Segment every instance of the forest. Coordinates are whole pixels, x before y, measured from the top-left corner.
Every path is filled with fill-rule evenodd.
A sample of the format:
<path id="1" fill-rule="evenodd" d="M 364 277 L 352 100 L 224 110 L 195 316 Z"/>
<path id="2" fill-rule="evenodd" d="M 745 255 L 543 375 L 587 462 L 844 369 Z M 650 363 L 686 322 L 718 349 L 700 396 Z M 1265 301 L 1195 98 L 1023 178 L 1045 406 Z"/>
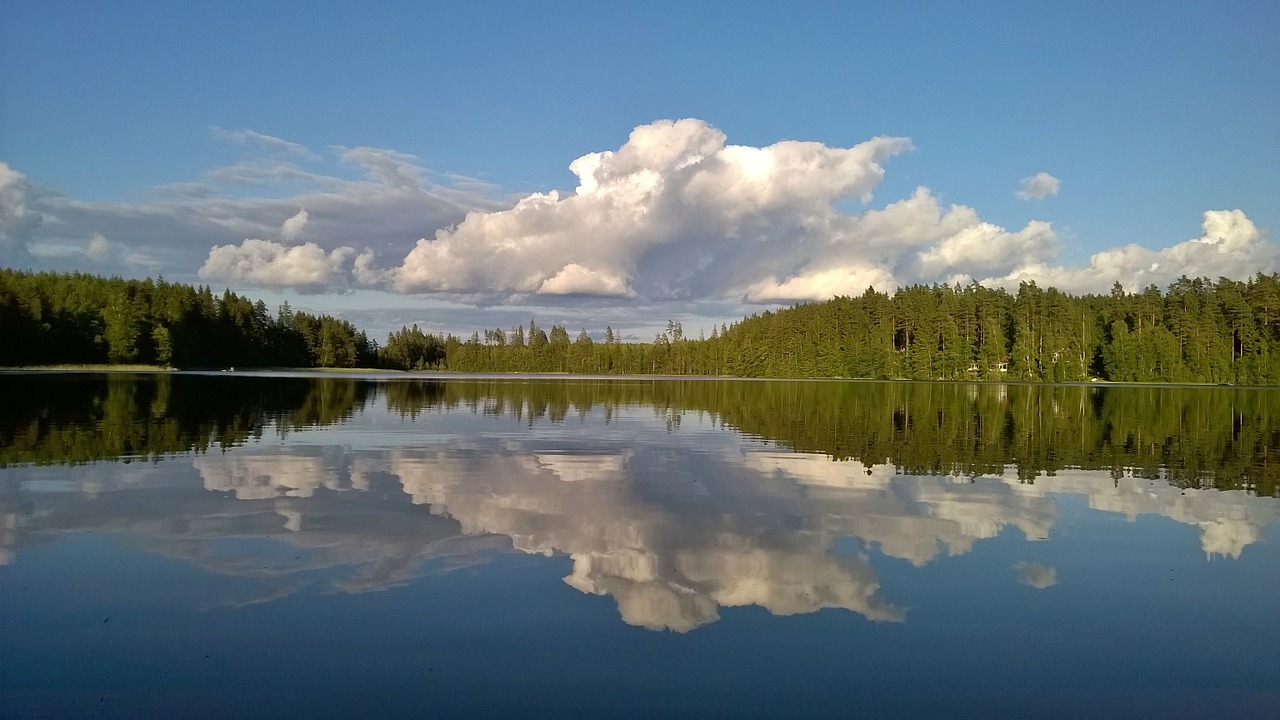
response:
<path id="1" fill-rule="evenodd" d="M 182 368 L 271 367 L 373 367 L 378 363 L 378 345 L 349 322 L 327 316 L 293 311 L 286 303 L 273 315 L 262 301 L 255 302 L 227 290 L 216 296 L 208 286 L 198 288 L 164 281 L 109 279 L 78 273 L 33 273 L 0 268 L 0 367 L 64 364 L 141 364 Z"/>
<path id="2" fill-rule="evenodd" d="M 1089 381 L 1280 385 L 1280 273 L 1258 274 L 1247 281 L 1183 277 L 1163 291 L 1154 285 L 1132 294 L 1116 284 L 1110 294 L 1076 296 L 1024 281 L 1015 293 L 977 285 L 911 286 L 891 294 L 875 291 L 759 313 L 691 339 L 674 320 L 650 342 L 627 342 L 610 326 L 597 339 L 584 328 L 574 336 L 562 325 L 486 329 L 467 338 L 429 334 L 416 326 L 393 331 L 382 346 L 345 320 L 281 308 L 273 315 L 264 304 L 232 293 L 159 281 L 0 270 L 0 367 L 54 364 L 137 363 L 179 367 L 377 367 L 402 370 L 754 377 L 1076 382 Z"/>
<path id="3" fill-rule="evenodd" d="M 553 326 L 547 334 L 532 321 L 529 326 L 473 334 L 469 340 L 447 337 L 443 365 L 451 370 L 474 372 L 561 372 L 599 374 L 652 374 L 795 378 L 857 378 L 932 380 L 1108 381 L 1266 385 L 1280 384 L 1280 274 L 1259 274 L 1246 282 L 1181 278 L 1164 292 L 1152 285 L 1140 293 L 1127 293 L 1117 284 L 1109 295 L 1073 296 L 1024 281 L 1015 294 L 982 286 L 912 286 L 890 295 L 870 289 L 858 297 L 844 297 L 756 314 L 732 325 L 713 329 L 710 337 L 688 338 L 678 322 L 672 322 L 650 343 L 623 343 L 610 326 L 598 343 L 583 329 L 572 342 L 565 327 Z"/>

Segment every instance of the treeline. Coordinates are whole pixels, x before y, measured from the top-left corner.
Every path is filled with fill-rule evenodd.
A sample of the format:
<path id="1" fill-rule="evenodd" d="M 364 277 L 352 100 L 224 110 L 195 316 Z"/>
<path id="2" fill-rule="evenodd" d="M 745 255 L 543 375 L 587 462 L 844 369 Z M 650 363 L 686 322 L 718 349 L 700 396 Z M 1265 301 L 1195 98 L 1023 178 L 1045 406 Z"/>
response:
<path id="1" fill-rule="evenodd" d="M 0 415 L 0 465 L 77 463 L 121 457 L 157 457 L 240 444 L 267 434 L 338 423 L 376 405 L 406 416 L 455 411 L 511 418 L 527 424 L 574 421 L 593 413 L 592 422 L 606 424 L 628 408 L 648 408 L 675 433 L 690 414 L 788 448 L 871 465 L 892 464 L 904 473 L 967 476 L 1014 472 L 1027 483 L 1042 474 L 1074 468 L 1132 474 L 1184 487 L 1246 490 L 1272 497 L 1280 491 L 1280 390 L 867 382 L 805 382 L 593 380 L 571 381 L 367 381 L 339 378 L 254 377 L 242 375 L 190 376 L 163 374 L 35 375 L 6 385 L 6 413 Z"/>
<path id="2" fill-rule="evenodd" d="M 747 377 L 828 377 L 937 380 L 1087 381 L 1092 378 L 1129 382 L 1280 384 L 1280 274 L 1259 274 L 1247 282 L 1182 278 L 1163 292 L 1154 285 L 1139 293 L 1127 293 L 1117 284 L 1110 295 L 1073 296 L 1024 281 L 1016 294 L 980 286 L 913 286 L 890 295 L 869 289 L 859 297 L 842 297 L 754 315 L 735 324 L 713 329 L 710 337 L 688 338 L 674 321 L 650 343 L 619 343 L 612 328 L 606 328 L 604 342 L 596 342 L 584 329 L 572 341 L 566 328 L 553 325 L 549 333 L 536 326 L 489 330 L 466 339 L 446 337 L 443 365 L 452 370 L 472 372 L 568 372 L 573 373 L 707 375 Z"/>
<path id="3" fill-rule="evenodd" d="M 291 310 L 286 303 L 273 315 L 262 301 L 255 302 L 229 291 L 216 296 L 209 287 L 195 287 L 163 281 L 110 279 L 77 273 L 33 273 L 0 268 L 0 366 L 59 364 L 142 364 L 189 368 L 241 366 L 252 367 L 369 367 L 378 364 L 378 345 L 352 324 L 327 315 L 315 315 Z"/>
<path id="4" fill-rule="evenodd" d="M 83 274 L 33 273 L 0 269 L 0 366 L 55 364 L 134 363 L 179 367 L 379 367 L 407 370 L 758 377 L 825 377 L 934 380 L 1110 381 L 1280 385 L 1280 274 L 1259 274 L 1247 281 L 1181 278 L 1163 292 L 1153 284 L 1140 293 L 1126 293 L 1118 283 L 1109 295 L 1073 296 L 1024 281 L 1016 293 L 980 286 L 912 286 L 890 295 L 869 289 L 861 295 L 764 312 L 712 330 L 710 337 L 688 338 L 679 322 L 671 322 L 651 343 L 623 342 L 611 326 L 598 342 L 584 329 L 573 338 L 563 325 L 494 328 L 463 338 L 425 333 L 415 325 L 391 333 L 383 347 L 345 320 L 293 311 L 286 303 L 273 316 L 265 305 L 228 291 L 216 296 L 210 289 L 150 280 L 105 279 Z"/>

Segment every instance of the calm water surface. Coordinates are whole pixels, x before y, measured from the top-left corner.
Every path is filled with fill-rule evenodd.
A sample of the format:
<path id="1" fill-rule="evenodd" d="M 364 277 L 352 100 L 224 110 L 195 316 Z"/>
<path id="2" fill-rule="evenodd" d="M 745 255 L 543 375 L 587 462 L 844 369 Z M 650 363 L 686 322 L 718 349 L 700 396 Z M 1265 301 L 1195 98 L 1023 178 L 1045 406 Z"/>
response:
<path id="1" fill-rule="evenodd" d="M 0 375 L 0 715 L 12 717 L 1275 717 L 1280 704 L 1280 499 L 1280 391 L 1219 388 L 1109 388 L 887 383 L 292 377 L 240 374 Z"/>

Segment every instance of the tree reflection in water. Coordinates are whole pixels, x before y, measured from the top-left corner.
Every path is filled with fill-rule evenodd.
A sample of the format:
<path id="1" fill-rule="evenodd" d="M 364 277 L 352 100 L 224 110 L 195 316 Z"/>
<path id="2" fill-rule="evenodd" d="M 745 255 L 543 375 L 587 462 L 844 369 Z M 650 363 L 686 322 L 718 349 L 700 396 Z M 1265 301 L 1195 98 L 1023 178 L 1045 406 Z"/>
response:
<path id="1" fill-rule="evenodd" d="M 906 610 L 885 599 L 872 561 L 877 554 L 923 567 L 944 555 L 961 555 L 1012 527 L 1029 542 L 1048 539 L 1059 522 L 1058 497 L 1082 496 L 1090 508 L 1132 518 L 1149 513 L 1197 527 L 1205 554 L 1237 558 L 1278 518 L 1274 457 L 1280 442 L 1280 391 L 1204 388 L 1117 388 L 956 384 L 617 380 L 424 380 L 165 374 L 5 377 L 9 409 L 0 422 L 0 499 L 5 519 L 0 544 L 6 560 L 27 544 L 75 531 L 110 531 L 213 572 L 255 580 L 255 593 L 226 600 L 232 605 L 265 601 L 314 585 L 351 593 L 396 587 L 424 574 L 479 562 L 496 549 L 570 557 L 573 568 L 564 581 L 581 592 L 611 596 L 627 624 L 684 632 L 717 620 L 722 608 L 755 605 L 784 616 L 838 607 L 878 621 L 901 621 Z M 297 560 L 262 572 L 255 558 L 226 547 L 227 540 L 265 535 L 298 549 Z M 1053 567 L 1023 561 L 1009 578 L 1042 590 L 1060 581 Z"/>

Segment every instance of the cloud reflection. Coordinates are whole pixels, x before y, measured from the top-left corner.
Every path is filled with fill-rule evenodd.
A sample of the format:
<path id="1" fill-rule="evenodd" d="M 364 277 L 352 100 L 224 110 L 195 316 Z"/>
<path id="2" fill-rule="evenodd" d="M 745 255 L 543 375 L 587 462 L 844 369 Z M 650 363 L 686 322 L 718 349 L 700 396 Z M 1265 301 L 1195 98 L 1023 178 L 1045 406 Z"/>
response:
<path id="1" fill-rule="evenodd" d="M 1041 564 L 1021 562 L 1014 566 L 1019 574 L 1019 583 L 1038 589 L 1045 589 L 1058 583 L 1056 569 Z"/>
<path id="2" fill-rule="evenodd" d="M 254 444 L 162 464 L 99 463 L 83 468 L 9 468 L 0 477 L 0 563 L 10 561 L 19 546 L 67 532 L 94 530 L 125 534 L 149 551 L 184 560 L 211 572 L 252 580 L 252 589 L 219 602 L 232 607 L 265 602 L 306 590 L 354 593 L 396 588 L 427 574 L 480 562 L 499 549 L 570 558 L 573 566 L 563 581 L 582 593 L 611 597 L 624 623 L 651 629 L 686 632 L 717 620 L 725 608 L 755 606 L 782 616 L 839 608 L 873 621 L 901 621 L 907 616 L 877 575 L 878 555 L 920 566 L 965 553 L 1013 528 L 1025 541 L 1049 540 L 1059 520 L 1058 500 L 1083 495 L 1091 509 L 1134 517 L 1156 514 L 1197 529 L 1206 555 L 1236 558 L 1280 517 L 1280 500 L 1236 491 L 1181 489 L 1162 481 L 1075 469 L 1029 478 L 1015 468 L 980 476 L 900 474 L 892 464 L 867 464 L 751 443 L 716 422 L 672 427 L 649 407 L 611 408 L 611 424 L 595 423 L 594 410 L 580 412 L 576 431 L 562 424 L 545 433 L 512 415 L 470 416 L 485 432 L 457 432 L 448 413 L 414 422 L 444 423 L 455 432 L 395 434 L 390 446 L 355 448 L 299 433 L 286 445 Z M 1055 568 L 1023 562 L 1015 567 L 1022 583 L 1041 590 L 1058 582 Z M 262 540 L 296 549 L 289 559 L 262 563 Z"/>
<path id="3" fill-rule="evenodd" d="M 1205 553 L 1236 557 L 1260 536 L 1261 527 L 1276 520 L 1276 501 L 1237 491 L 1180 490 L 1164 483 L 1086 471 L 1069 471 L 1023 483 L 1012 470 L 1005 476 L 926 476 L 897 474 L 892 466 L 833 460 L 817 455 L 755 449 L 696 452 L 677 446 L 620 447 L 598 442 L 576 451 L 537 439 L 481 438 L 375 453 L 349 453 L 330 463 L 314 455 L 242 454 L 211 473 L 208 460 L 199 464 L 206 488 L 233 492 L 242 500 L 310 498 L 321 488 L 333 491 L 370 487 L 372 477 L 383 474 L 432 516 L 456 522 L 462 537 L 505 537 L 517 551 L 546 556 L 566 554 L 574 565 L 565 582 L 581 592 L 612 597 L 624 622 L 646 628 L 688 631 L 719 619 L 721 608 L 755 605 L 781 616 L 838 607 L 880 622 L 902 620 L 906 612 L 884 598 L 869 556 L 876 551 L 921 567 L 944 555 L 959 555 L 1013 527 L 1029 542 L 1048 539 L 1058 519 L 1056 495 L 1084 494 L 1090 507 L 1131 517 L 1153 513 L 1199 528 Z M 1019 565 L 1022 583 L 1042 589 L 1056 583 L 1056 571 L 1042 565 Z M 835 552 L 837 540 L 858 539 L 863 553 Z M 285 528 L 307 527 L 305 512 L 290 509 Z M 413 564 L 384 556 L 382 566 Z"/>

